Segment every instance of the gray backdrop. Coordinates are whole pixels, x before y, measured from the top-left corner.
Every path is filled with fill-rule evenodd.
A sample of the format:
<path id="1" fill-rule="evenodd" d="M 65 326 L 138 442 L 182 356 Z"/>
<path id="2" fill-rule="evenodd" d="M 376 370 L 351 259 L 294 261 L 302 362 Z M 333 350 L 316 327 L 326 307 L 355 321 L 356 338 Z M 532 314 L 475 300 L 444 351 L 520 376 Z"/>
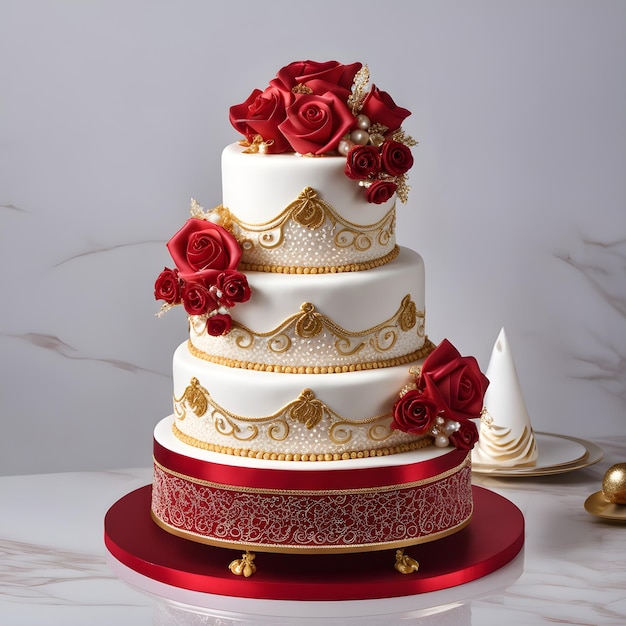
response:
<path id="1" fill-rule="evenodd" d="M 582 436 L 623 434 L 626 397 L 626 71 L 626 3 L 605 1 L 379 1 L 298 3 L 291 0 L 257 2 L 1 0 L 0 8 L 0 349 L 3 370 L 0 376 L 0 473 L 12 474 L 150 465 L 152 426 L 171 411 L 171 356 L 187 332 L 182 309 L 157 320 L 152 282 L 169 259 L 164 243 L 186 220 L 192 195 L 206 208 L 219 204 L 221 147 L 239 138 L 227 121 L 228 106 L 243 101 L 254 87 L 262 88 L 282 65 L 302 59 L 367 62 L 374 82 L 413 112 L 404 128 L 421 143 L 416 147 L 409 205 L 398 205 L 398 240 L 423 254 L 427 269 L 427 332 L 435 342 L 448 336 L 464 354 L 474 354 L 485 368 L 501 326 L 506 329 L 534 425 L 537 430 Z"/>

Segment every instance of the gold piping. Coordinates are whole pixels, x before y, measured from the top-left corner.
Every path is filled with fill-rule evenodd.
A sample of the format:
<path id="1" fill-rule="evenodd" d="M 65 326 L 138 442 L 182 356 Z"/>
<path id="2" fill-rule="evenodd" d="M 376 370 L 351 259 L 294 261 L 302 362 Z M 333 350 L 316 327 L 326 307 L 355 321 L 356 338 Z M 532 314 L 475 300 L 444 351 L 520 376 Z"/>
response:
<path id="1" fill-rule="evenodd" d="M 405 364 L 426 357 L 436 346 L 427 338 L 424 345 L 419 349 L 407 355 L 378 361 L 340 365 L 321 365 L 317 366 L 305 365 L 287 365 L 260 363 L 207 354 L 192 344 L 191 340 L 187 341 L 189 352 L 194 356 L 209 362 L 233 368 L 280 373 L 309 374 L 333 374 L 384 368 Z"/>

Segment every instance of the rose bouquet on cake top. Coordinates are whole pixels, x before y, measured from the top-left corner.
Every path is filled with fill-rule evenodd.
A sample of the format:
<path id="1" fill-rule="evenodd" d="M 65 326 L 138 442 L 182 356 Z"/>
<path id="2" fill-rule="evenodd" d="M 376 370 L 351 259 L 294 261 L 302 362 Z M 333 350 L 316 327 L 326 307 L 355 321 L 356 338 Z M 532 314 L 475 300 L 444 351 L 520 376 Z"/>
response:
<path id="1" fill-rule="evenodd" d="M 345 65 L 335 62 L 296 61 L 282 68 L 264 90 L 254 89 L 245 101 L 230 108 L 229 117 L 234 128 L 245 137 L 241 143 L 247 147 L 247 151 L 272 154 L 295 152 L 304 155 L 341 155 L 346 157 L 345 174 L 365 188 L 368 202 L 385 203 L 395 193 L 402 202 L 406 202 L 408 194 L 407 173 L 414 163 L 410 148 L 417 143 L 402 130 L 402 123 L 410 115 L 409 111 L 395 104 L 391 96 L 374 85 L 369 87 L 369 69 L 360 63 Z"/>
<path id="2" fill-rule="evenodd" d="M 414 367 L 410 371 L 415 381 L 404 387 L 394 405 L 391 427 L 411 434 L 434 436 L 437 447 L 446 447 L 450 444 L 459 449 L 470 450 L 478 440 L 478 428 L 474 420 L 480 418 L 483 408 L 483 401 L 489 382 L 481 371 L 475 358 L 470 356 L 463 357 L 448 340 L 444 339 L 427 357 L 421 367 Z"/>
<path id="3" fill-rule="evenodd" d="M 228 310 L 236 304 L 247 301 L 250 297 L 250 290 L 246 276 L 237 270 L 242 251 L 240 245 L 232 234 L 222 226 L 201 217 L 191 217 L 175 235 L 168 241 L 167 246 L 175 265 L 175 269 L 165 268 L 156 279 L 154 293 L 156 299 L 164 301 L 160 315 L 173 306 L 182 304 L 189 315 L 198 316 L 206 315 L 206 330 L 209 335 L 217 336 L 229 333 L 231 326 L 231 318 Z"/>

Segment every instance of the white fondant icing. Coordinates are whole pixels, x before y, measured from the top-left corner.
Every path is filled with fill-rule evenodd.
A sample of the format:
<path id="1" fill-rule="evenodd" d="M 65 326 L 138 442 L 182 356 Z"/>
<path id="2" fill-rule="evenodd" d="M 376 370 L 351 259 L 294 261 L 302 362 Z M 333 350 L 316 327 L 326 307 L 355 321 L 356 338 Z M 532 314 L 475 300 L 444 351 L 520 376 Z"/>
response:
<path id="1" fill-rule="evenodd" d="M 223 454 L 187 445 L 178 439 L 173 433 L 172 426 L 177 420 L 173 414 L 159 421 L 154 431 L 154 439 L 165 448 L 183 456 L 202 461 L 235 467 L 285 470 L 285 461 L 230 455 Z M 316 463 L 314 467 L 315 471 L 329 471 L 339 469 L 349 471 L 371 468 L 397 467 L 403 465 L 432 460 L 451 452 L 453 448 L 440 449 L 434 446 L 429 446 L 421 449 L 409 451 L 396 454 Z M 313 468 L 310 461 L 290 461 L 288 467 L 290 471 L 309 471 Z"/>
<path id="2" fill-rule="evenodd" d="M 242 263 L 256 268 L 261 267 L 283 272 L 306 268 L 314 268 L 325 271 L 365 269 L 374 264 L 386 263 L 395 250 L 395 197 L 382 204 L 367 203 L 364 190 L 353 180 L 345 176 L 345 157 L 308 157 L 296 154 L 246 154 L 238 144 L 231 144 L 222 153 L 222 168 L 223 205 L 231 214 L 233 232 L 243 246 Z"/>
<path id="3" fill-rule="evenodd" d="M 389 428 L 393 405 L 401 388 L 412 381 L 408 368 L 418 363 L 362 371 L 327 374 L 291 374 L 230 368 L 193 357 L 185 342 L 175 351 L 173 363 L 176 427 L 188 437 L 217 446 L 242 448 L 281 453 L 338 453 L 394 447 L 415 441 L 420 438 Z M 210 398 L 199 416 L 187 400 L 186 392 L 195 378 Z M 312 426 L 296 418 L 311 415 L 322 418 Z M 290 413 L 285 409 L 297 403 L 301 404 L 300 413 Z M 302 406 L 303 391 L 311 402 Z"/>
<path id="4" fill-rule="evenodd" d="M 231 312 L 234 321 L 255 333 L 256 337 L 244 330 L 233 329 L 229 334 L 217 337 L 207 335 L 205 317 L 191 318 L 190 340 L 197 349 L 209 355 L 246 362 L 295 366 L 339 366 L 387 361 L 411 354 L 423 347 L 425 341 L 424 262 L 418 253 L 402 247 L 398 257 L 386 265 L 366 271 L 329 274 L 288 275 L 258 272 L 247 272 L 251 293 L 250 300 L 234 307 Z M 314 336 L 297 336 L 292 325 L 282 333 L 272 333 L 289 318 L 301 312 L 303 303 L 312 303 L 315 311 L 329 321 Z M 402 328 L 397 315 L 408 295 L 417 315 L 411 328 Z M 328 328 L 334 323 L 339 329 Z"/>
<path id="5" fill-rule="evenodd" d="M 513 358 L 504 328 L 502 328 L 494 345 L 486 375 L 490 382 L 484 400 L 485 412 L 481 420 L 479 440 L 472 452 L 472 459 L 474 463 L 482 465 L 494 465 L 504 467 L 525 466 L 535 464 L 538 454 L 534 434 Z"/>
<path id="6" fill-rule="evenodd" d="M 244 148 L 235 142 L 224 149 L 222 155 L 222 202 L 238 219 L 251 224 L 262 224 L 271 220 L 293 201 L 307 187 L 311 187 L 321 194 L 323 200 L 329 204 L 348 221 L 362 225 L 375 223 L 382 219 L 394 206 L 395 197 L 380 205 L 366 202 L 364 191 L 355 180 L 349 179 L 345 174 L 345 157 L 335 156 L 308 157 L 293 153 L 267 155 L 263 154 L 244 154 Z"/>

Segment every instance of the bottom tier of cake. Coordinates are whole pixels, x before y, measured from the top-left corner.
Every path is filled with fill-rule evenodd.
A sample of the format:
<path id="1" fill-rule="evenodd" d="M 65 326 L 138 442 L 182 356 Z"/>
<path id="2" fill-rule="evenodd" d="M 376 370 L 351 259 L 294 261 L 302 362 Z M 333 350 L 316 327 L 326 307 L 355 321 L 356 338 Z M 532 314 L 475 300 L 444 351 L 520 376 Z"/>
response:
<path id="1" fill-rule="evenodd" d="M 153 521 L 166 531 L 193 541 L 220 547 L 267 552 L 312 554 L 358 552 L 392 549 L 437 540 L 456 533 L 469 523 L 473 512 L 470 453 L 452 448 L 440 449 L 432 446 L 421 450 L 385 456 L 326 462 L 284 462 L 226 455 L 191 447 L 175 437 L 172 430 L 174 417 L 170 416 L 159 423 L 154 431 L 154 474 L 151 509 Z"/>

